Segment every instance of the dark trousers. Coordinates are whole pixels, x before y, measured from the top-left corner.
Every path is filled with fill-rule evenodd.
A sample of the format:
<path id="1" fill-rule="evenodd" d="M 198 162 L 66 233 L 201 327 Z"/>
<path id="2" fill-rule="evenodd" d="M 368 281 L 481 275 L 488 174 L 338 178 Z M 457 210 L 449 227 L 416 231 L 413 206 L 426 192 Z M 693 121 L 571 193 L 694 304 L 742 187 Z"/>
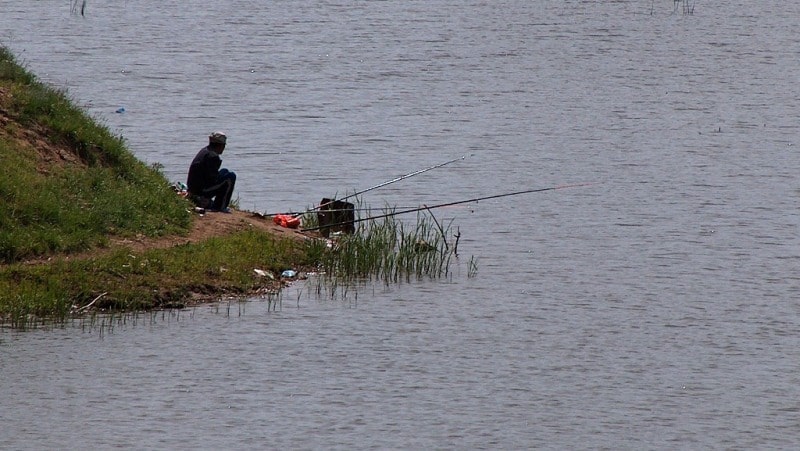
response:
<path id="1" fill-rule="evenodd" d="M 228 208 L 236 182 L 236 174 L 224 168 L 219 170 L 217 179 L 215 184 L 199 193 L 194 194 L 197 196 L 211 201 L 210 209 L 215 210 L 222 210 Z"/>

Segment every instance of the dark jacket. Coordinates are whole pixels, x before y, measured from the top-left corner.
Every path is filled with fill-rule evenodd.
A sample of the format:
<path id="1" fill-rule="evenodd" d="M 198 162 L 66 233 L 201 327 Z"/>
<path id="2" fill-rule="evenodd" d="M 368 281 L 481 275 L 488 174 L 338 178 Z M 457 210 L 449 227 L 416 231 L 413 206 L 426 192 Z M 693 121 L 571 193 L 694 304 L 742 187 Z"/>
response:
<path id="1" fill-rule="evenodd" d="M 211 150 L 207 146 L 200 150 L 190 165 L 187 182 L 188 192 L 194 194 L 200 194 L 206 189 L 215 185 L 217 181 L 219 168 L 221 167 L 222 161 L 219 154 Z"/>

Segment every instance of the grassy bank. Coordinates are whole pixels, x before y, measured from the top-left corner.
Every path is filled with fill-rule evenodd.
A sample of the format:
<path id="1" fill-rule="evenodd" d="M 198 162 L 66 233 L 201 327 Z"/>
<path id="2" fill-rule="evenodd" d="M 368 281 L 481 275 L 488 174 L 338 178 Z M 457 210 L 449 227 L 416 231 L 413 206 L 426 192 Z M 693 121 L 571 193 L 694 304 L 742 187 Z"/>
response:
<path id="1" fill-rule="evenodd" d="M 181 245 L 167 249 L 153 249 L 134 253 L 126 248 L 120 248 L 96 257 L 72 259 L 58 258 L 43 264 L 17 264 L 0 268 L 0 292 L 4 293 L 0 302 L 1 311 L 13 325 L 23 326 L 42 318 L 57 319 L 85 311 L 89 308 L 124 311 L 182 307 L 197 301 L 205 301 L 225 295 L 238 296 L 257 294 L 272 294 L 280 285 L 280 273 L 287 268 L 313 266 L 317 257 L 310 246 L 254 230 L 209 239 L 199 243 Z M 253 269 L 258 269 L 269 275 L 260 277 Z"/>
<path id="2" fill-rule="evenodd" d="M 0 320 L 23 323 L 33 317 L 58 318 L 89 306 L 127 310 L 179 305 L 200 296 L 214 297 L 225 293 L 250 293 L 276 284 L 253 275 L 256 268 L 273 272 L 310 263 L 314 254 L 297 240 L 280 239 L 263 231 L 234 233 L 192 244 L 137 252 L 113 244 L 124 238 L 144 239 L 171 236 L 177 241 L 191 230 L 193 219 L 188 202 L 176 195 L 163 175 L 134 157 L 123 140 L 74 105 L 65 93 L 48 87 L 16 62 L 8 51 L 0 47 L 0 159 L 6 167 L 0 180 Z"/>
<path id="3" fill-rule="evenodd" d="M 123 138 L 113 134 L 74 105 L 65 94 L 40 83 L 33 75 L 16 63 L 8 50 L 0 49 L 0 156 L 6 170 L 0 180 L 0 263 L 9 263 L 61 253 L 74 253 L 105 244 L 109 235 L 131 236 L 139 234 L 153 236 L 186 232 L 191 220 L 184 202 L 172 193 L 163 176 L 138 160 L 127 150 Z"/>
<path id="4" fill-rule="evenodd" d="M 389 283 L 445 276 L 457 244 L 444 239 L 449 232 L 431 216 L 418 216 L 416 227 L 406 228 L 391 215 L 382 221 L 360 222 L 356 234 L 337 238 L 336 242 L 305 238 L 274 226 L 271 220 L 237 211 L 230 215 L 218 213 L 200 218 L 191 213 L 192 206 L 171 189 L 163 174 L 132 156 L 124 141 L 73 104 L 66 94 L 47 86 L 13 60 L 12 55 L 0 47 L 0 159 L 7 169 L 0 181 L 0 321 L 23 327 L 98 310 L 128 311 L 181 306 L 226 296 L 247 296 L 260 293 L 273 293 L 284 285 L 280 275 L 285 269 L 321 269 L 320 282 L 333 294 L 360 281 L 377 279 Z"/>

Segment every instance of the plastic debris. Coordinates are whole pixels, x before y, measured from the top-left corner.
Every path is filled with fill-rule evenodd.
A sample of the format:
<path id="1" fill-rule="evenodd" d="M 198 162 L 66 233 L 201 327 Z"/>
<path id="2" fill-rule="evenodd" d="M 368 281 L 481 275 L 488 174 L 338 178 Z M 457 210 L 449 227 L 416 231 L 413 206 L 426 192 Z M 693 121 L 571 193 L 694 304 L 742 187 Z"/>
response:
<path id="1" fill-rule="evenodd" d="M 126 111 L 124 107 L 119 107 L 121 108 L 118 108 L 115 112 L 120 114 L 125 112 Z"/>
<path id="2" fill-rule="evenodd" d="M 282 272 L 281 277 L 288 278 L 292 278 L 296 277 L 297 274 L 296 271 L 292 270 L 286 270 Z"/>
<path id="3" fill-rule="evenodd" d="M 267 277 L 271 279 L 274 279 L 274 276 L 269 272 L 259 269 L 254 269 L 255 274 L 261 277 Z"/>

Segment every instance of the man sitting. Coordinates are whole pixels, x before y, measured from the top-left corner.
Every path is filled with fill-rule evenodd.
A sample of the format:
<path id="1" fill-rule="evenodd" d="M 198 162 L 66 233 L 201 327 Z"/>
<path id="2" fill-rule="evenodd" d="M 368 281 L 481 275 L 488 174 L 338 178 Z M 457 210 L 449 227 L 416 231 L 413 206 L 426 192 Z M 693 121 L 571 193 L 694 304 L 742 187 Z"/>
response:
<path id="1" fill-rule="evenodd" d="M 189 168 L 187 184 L 189 197 L 194 203 L 200 207 L 222 212 L 229 213 L 229 205 L 235 185 L 236 177 L 235 173 L 224 168 L 220 169 L 222 162 L 220 156 L 225 149 L 227 137 L 224 132 L 213 132 L 209 137 L 209 144 L 198 152 Z"/>

